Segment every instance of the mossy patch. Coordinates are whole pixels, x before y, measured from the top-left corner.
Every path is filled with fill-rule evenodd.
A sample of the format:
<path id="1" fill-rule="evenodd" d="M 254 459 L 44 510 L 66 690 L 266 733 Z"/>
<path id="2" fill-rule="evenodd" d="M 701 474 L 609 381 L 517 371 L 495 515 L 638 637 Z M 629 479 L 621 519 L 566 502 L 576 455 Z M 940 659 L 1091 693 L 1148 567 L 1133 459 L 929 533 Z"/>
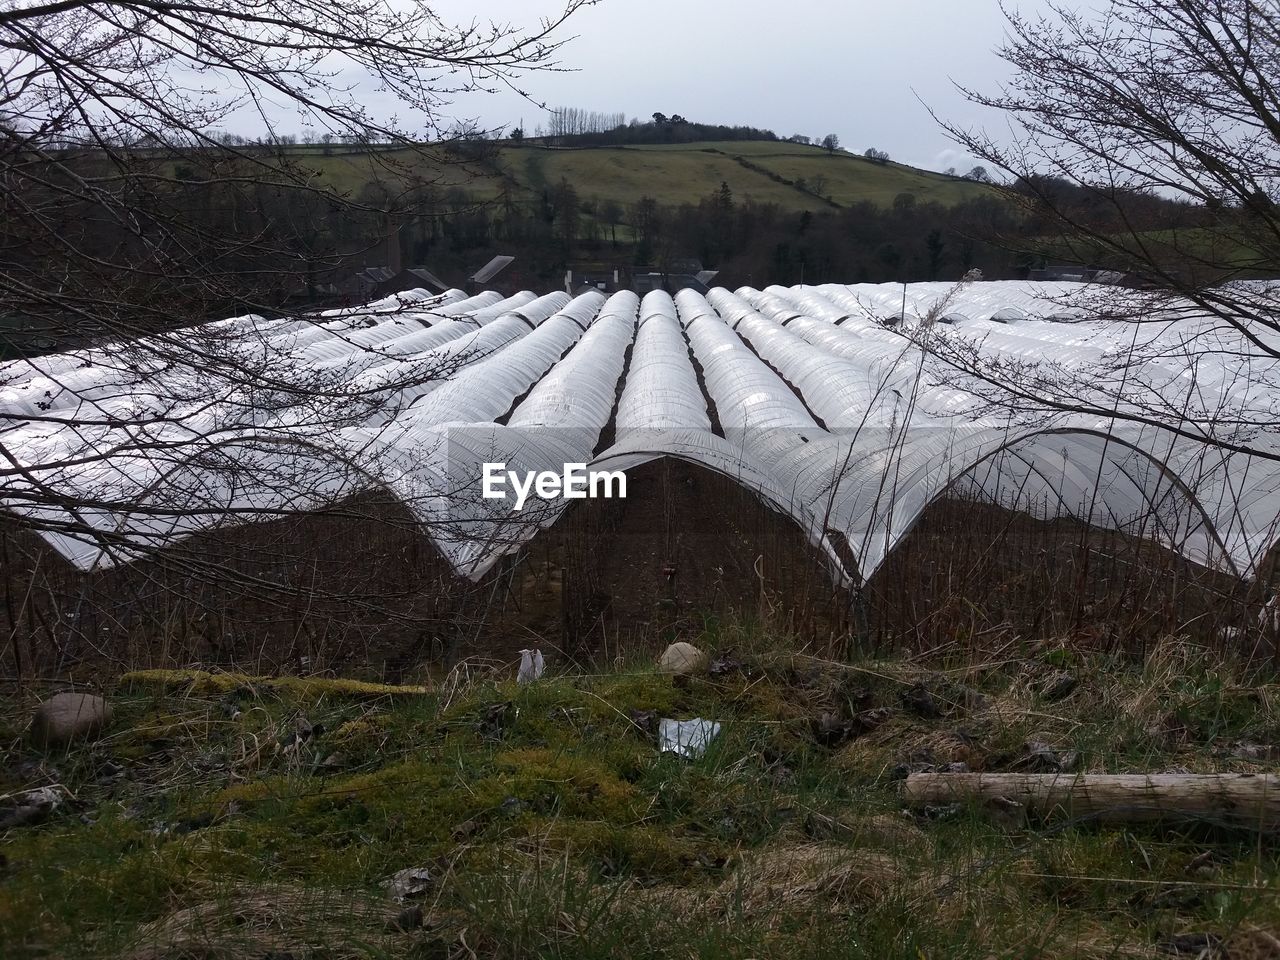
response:
<path id="1" fill-rule="evenodd" d="M 104 739 L 49 757 L 16 740 L 6 754 L 6 791 L 57 779 L 73 798 L 43 823 L 0 834 L 0 938 L 7 956 L 136 956 L 149 942 L 190 947 L 183 931 L 205 924 L 217 949 L 243 933 L 250 948 L 307 956 L 319 938 L 339 956 L 354 943 L 368 955 L 831 957 L 1152 956 L 1170 933 L 1197 929 L 1252 950 L 1280 925 L 1280 862 L 1258 837 L 1213 827 L 1108 829 L 1091 823 L 1005 826 L 968 807 L 904 814 L 896 780 L 904 766 L 964 763 L 975 769 L 1018 769 L 1032 740 L 1071 753 L 1086 770 L 1268 769 L 1280 701 L 1273 683 L 1178 648 L 1140 663 L 1087 655 L 1030 659 L 994 668 L 878 661 L 833 664 L 753 646 L 734 633 L 740 667 L 713 677 L 671 678 L 647 669 L 517 684 L 483 679 L 438 697 L 367 683 L 175 671 L 133 675 L 114 695 L 118 720 Z M 653 718 L 720 720 L 723 730 L 703 756 L 690 760 L 658 752 Z M 385 882 L 409 866 L 430 876 L 420 930 L 390 930 Z M 1068 698 L 1046 698 L 1041 677 L 1065 666 L 1082 678 Z M 935 715 L 917 690 L 920 683 L 944 702 Z"/>

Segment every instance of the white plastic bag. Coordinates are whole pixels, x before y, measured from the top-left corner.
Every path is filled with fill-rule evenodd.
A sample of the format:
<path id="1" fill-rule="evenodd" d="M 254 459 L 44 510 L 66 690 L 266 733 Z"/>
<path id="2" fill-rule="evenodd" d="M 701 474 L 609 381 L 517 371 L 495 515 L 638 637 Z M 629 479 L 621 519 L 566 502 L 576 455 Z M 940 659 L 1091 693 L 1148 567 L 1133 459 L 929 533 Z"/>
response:
<path id="1" fill-rule="evenodd" d="M 517 676 L 517 682 L 523 686 L 542 677 L 544 670 L 544 658 L 539 649 L 521 649 L 521 661 Z"/>
<path id="2" fill-rule="evenodd" d="M 659 743 L 661 752 L 673 752 L 683 757 L 693 759 L 701 756 L 709 744 L 720 733 L 721 723 L 700 718 L 683 721 L 663 718 L 659 722 Z"/>

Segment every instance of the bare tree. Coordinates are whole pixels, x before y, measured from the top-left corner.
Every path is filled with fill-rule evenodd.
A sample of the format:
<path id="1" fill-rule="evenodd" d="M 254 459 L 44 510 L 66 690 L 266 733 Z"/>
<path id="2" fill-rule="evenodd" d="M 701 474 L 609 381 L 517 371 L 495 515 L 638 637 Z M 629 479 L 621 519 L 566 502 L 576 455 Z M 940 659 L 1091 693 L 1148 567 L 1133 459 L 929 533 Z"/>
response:
<path id="1" fill-rule="evenodd" d="M 1280 264 L 1280 99 L 1275 82 L 1280 72 L 1280 6 L 1270 0 L 1110 0 L 1101 11 L 1081 11 L 1054 3 L 1046 14 L 1033 17 L 1007 12 L 1010 36 L 999 52 L 1014 70 L 1012 82 L 998 94 L 963 91 L 979 105 L 999 110 L 1013 125 L 1013 136 L 995 136 L 943 122 L 955 140 L 985 165 L 1006 174 L 1008 198 L 1022 205 L 1043 249 L 1075 261 L 1102 265 L 1127 278 L 1133 290 L 1099 290 L 1062 308 L 1077 319 L 1104 321 L 1115 336 L 1094 362 L 1069 371 L 1024 360 L 983 362 L 956 341 L 946 359 L 989 382 L 993 398 L 1136 421 L 1243 453 L 1277 460 L 1280 417 L 1257 401 L 1257 381 L 1275 381 L 1274 361 L 1280 358 L 1280 299 L 1274 284 L 1230 282 L 1274 275 Z M 1165 382 L 1156 371 L 1174 354 L 1204 374 L 1196 383 Z"/>
<path id="2" fill-rule="evenodd" d="M 465 184 L 471 175 L 467 156 L 438 149 L 442 131 L 467 128 L 448 113 L 460 92 L 518 86 L 528 72 L 558 69 L 561 25 L 588 0 L 570 0 L 531 29 L 445 21 L 423 0 L 392 4 L 342 0 L 182 3 L 0 0 L 0 325 L 23 330 L 23 355 L 0 365 L 0 502 L 6 528 L 83 543 L 109 560 L 131 558 L 149 531 L 162 543 L 176 530 L 205 528 L 244 514 L 282 515 L 336 503 L 370 475 L 367 459 L 329 441 L 346 429 L 383 422 L 423 384 L 439 381 L 469 358 L 460 353 L 404 356 L 362 333 L 388 317 L 349 311 L 309 314 L 306 295 L 332 282 L 333 270 L 370 250 L 396 245 L 404 220 L 432 187 Z M 320 330 L 344 344 L 345 362 L 329 362 L 298 347 Z M 388 301 L 373 313 L 430 307 L 430 302 Z M 305 129 L 314 151 L 278 128 L 287 121 Z M 380 113 L 365 104 L 375 88 L 390 106 Z M 265 130 L 255 142 L 228 129 Z"/>

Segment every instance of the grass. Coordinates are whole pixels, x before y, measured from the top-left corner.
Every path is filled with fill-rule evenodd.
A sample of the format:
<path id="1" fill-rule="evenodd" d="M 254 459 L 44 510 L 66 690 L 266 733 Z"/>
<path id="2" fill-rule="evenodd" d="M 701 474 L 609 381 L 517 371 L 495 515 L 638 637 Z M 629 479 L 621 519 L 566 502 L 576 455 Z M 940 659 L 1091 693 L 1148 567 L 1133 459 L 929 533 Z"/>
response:
<path id="1" fill-rule="evenodd" d="M 565 150 L 533 147 L 511 148 L 502 150 L 503 164 L 520 180 L 531 158 L 540 165 L 546 183 L 555 183 L 563 178 L 573 185 L 581 198 L 596 197 L 603 201 L 614 200 L 626 207 L 647 194 L 663 205 L 696 204 L 717 190 L 721 182 L 727 182 L 734 193 L 735 200 L 777 204 L 785 209 L 817 208 L 818 204 L 789 187 L 741 167 L 730 156 L 701 149 L 704 145 L 684 145 L 663 149 L 606 148 Z"/>
<path id="2" fill-rule="evenodd" d="M 105 739 L 66 752 L 39 754 L 21 736 L 32 693 L 11 697 L 0 727 L 6 752 L 0 794 L 57 781 L 69 799 L 45 822 L 0 833 L 0 940 L 6 957 L 598 957 L 1166 957 L 1175 936 L 1212 936 L 1236 958 L 1278 955 L 1280 862 L 1267 838 L 1205 825 L 1114 830 L 1083 822 L 1002 826 L 965 807 L 912 816 L 902 810 L 895 779 L 912 766 L 965 762 L 974 769 L 1020 769 L 1032 741 L 1077 754 L 1080 770 L 1265 770 L 1254 745 L 1275 743 L 1280 730 L 1280 684 L 1180 643 L 1168 642 L 1144 663 L 1050 648 L 982 662 L 825 661 L 793 653 L 747 629 L 722 627 L 699 641 L 727 658 L 716 675 L 673 679 L 637 663 L 603 673 L 552 677 L 523 689 L 501 675 L 451 675 L 415 697 L 306 683 L 122 681 L 111 694 L 118 716 Z M 691 761 L 657 753 L 641 710 L 664 716 L 721 719 L 724 731 L 703 757 Z M 388 896 L 387 880 L 406 867 L 426 870 L 422 891 L 404 904 Z M 1079 680 L 1064 696 L 1063 673 Z"/>
<path id="3" fill-rule="evenodd" d="M 615 200 L 625 205 L 646 194 L 667 205 L 695 204 L 713 194 L 722 182 L 728 183 L 736 199 L 776 204 L 788 212 L 829 209 L 827 203 L 793 185 L 800 177 L 812 185 L 820 175 L 827 181 L 821 192 L 843 206 L 866 200 L 887 207 L 899 193 L 914 193 L 920 202 L 937 201 L 948 205 L 988 193 L 990 187 L 897 164 L 878 164 L 842 151 L 831 155 L 818 148 L 792 144 L 743 141 L 566 150 L 529 147 L 504 149 L 503 164 L 519 181 L 532 162 L 541 169 L 543 180 L 554 183 L 564 176 L 585 197 Z"/>
<path id="4" fill-rule="evenodd" d="M 794 185 L 801 177 L 811 185 L 820 177 L 827 181 L 821 192 L 841 206 L 866 201 L 887 207 L 899 193 L 914 193 L 920 202 L 935 201 L 948 205 L 989 193 L 991 187 L 894 163 L 879 164 L 840 150 L 831 156 L 819 148 L 787 143 L 743 141 L 594 148 L 548 148 L 530 145 L 501 147 L 496 165 L 445 159 L 444 153 L 421 154 L 403 149 L 381 150 L 371 155 L 334 147 L 328 156 L 316 147 L 294 148 L 296 162 L 315 172 L 318 181 L 335 190 L 357 197 L 367 185 L 379 180 L 392 190 L 416 177 L 433 183 L 440 192 L 459 187 L 478 199 L 495 199 L 502 194 L 504 176 L 518 196 L 529 197 L 563 178 L 573 185 L 581 198 L 618 201 L 624 208 L 647 195 L 664 205 L 695 204 L 717 191 L 722 182 L 728 183 L 737 200 L 776 204 L 786 212 L 830 209 L 829 203 Z"/>

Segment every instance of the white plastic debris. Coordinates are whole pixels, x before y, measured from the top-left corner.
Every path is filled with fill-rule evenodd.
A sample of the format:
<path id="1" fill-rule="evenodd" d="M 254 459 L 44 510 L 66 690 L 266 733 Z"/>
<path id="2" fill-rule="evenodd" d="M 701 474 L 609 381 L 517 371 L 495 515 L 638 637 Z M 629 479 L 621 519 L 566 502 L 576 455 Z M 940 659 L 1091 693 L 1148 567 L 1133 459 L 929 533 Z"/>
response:
<path id="1" fill-rule="evenodd" d="M 673 752 L 683 757 L 693 759 L 701 756 L 714 738 L 720 733 L 721 723 L 700 718 L 682 721 L 663 718 L 659 722 L 659 743 L 661 752 Z"/>
<path id="2" fill-rule="evenodd" d="M 522 685 L 527 684 L 542 677 L 544 670 L 544 658 L 539 649 L 521 649 L 521 661 L 518 672 L 517 679 L 518 683 Z"/>
<path id="3" fill-rule="evenodd" d="M 430 887 L 433 882 L 433 876 L 429 869 L 424 867 L 411 867 L 399 871 L 391 877 L 387 884 L 388 890 L 391 896 L 398 901 L 403 901 L 424 894 Z"/>
<path id="4" fill-rule="evenodd" d="M 33 789 L 7 798 L 0 798 L 0 830 L 40 822 L 46 819 L 62 805 L 64 788 L 60 784 Z"/>

